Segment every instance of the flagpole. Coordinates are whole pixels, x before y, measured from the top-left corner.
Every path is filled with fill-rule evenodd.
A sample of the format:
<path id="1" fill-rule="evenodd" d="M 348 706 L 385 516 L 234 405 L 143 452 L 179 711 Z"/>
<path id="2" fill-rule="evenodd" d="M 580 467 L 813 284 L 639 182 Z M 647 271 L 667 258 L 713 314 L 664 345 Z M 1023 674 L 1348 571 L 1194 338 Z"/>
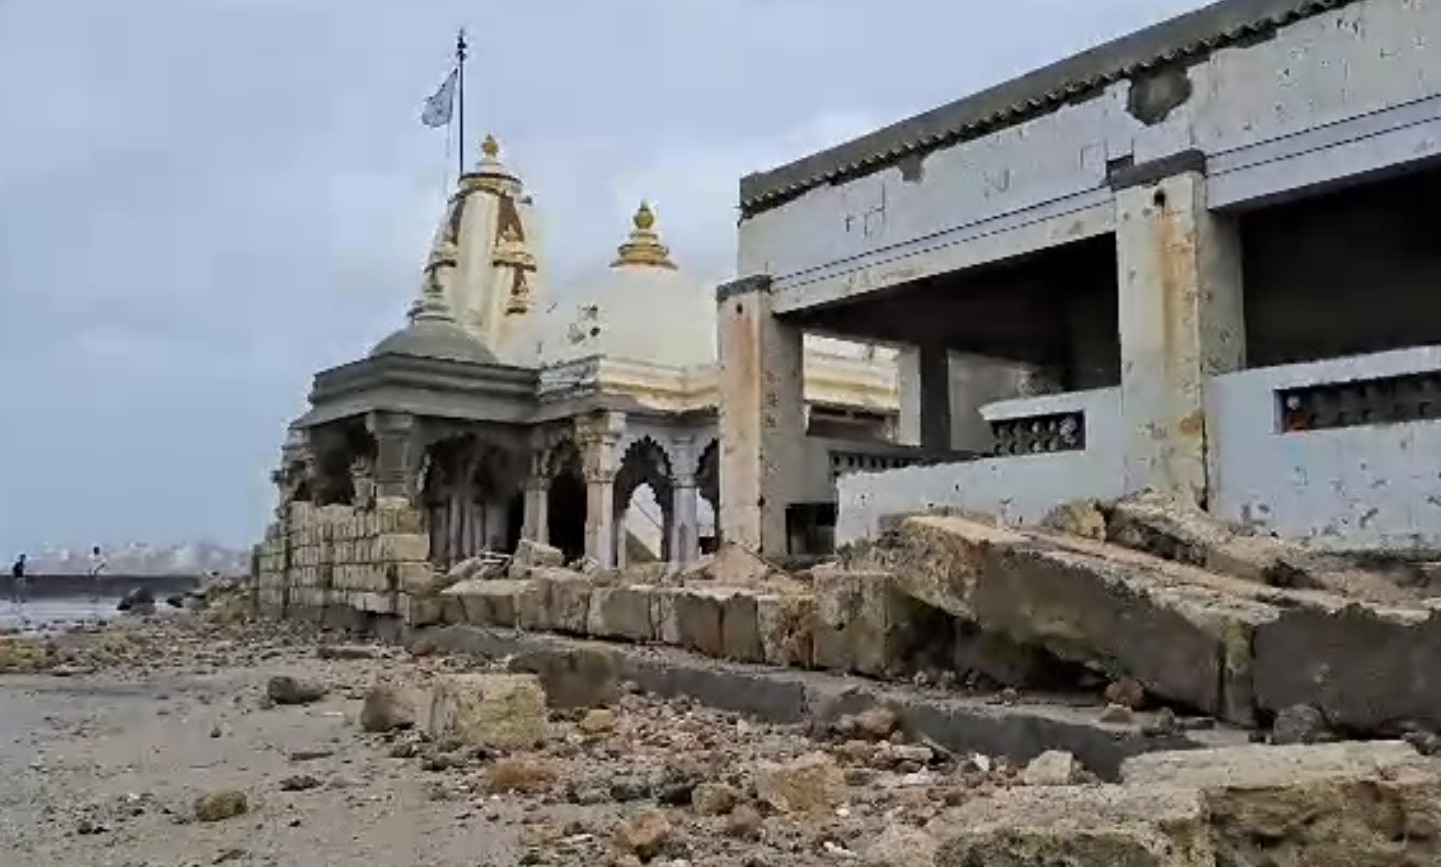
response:
<path id="1" fill-rule="evenodd" d="M 466 153 L 465 136 L 465 65 L 467 45 L 464 28 L 461 28 L 457 36 L 456 49 L 458 76 L 458 144 L 457 148 L 458 164 L 458 177 L 464 174 Z"/>

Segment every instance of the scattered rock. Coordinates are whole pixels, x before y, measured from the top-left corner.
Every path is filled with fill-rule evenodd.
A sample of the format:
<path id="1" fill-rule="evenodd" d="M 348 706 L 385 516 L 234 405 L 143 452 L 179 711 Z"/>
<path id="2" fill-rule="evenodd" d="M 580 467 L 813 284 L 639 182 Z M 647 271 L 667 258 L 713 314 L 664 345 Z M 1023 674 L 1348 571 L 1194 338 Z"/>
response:
<path id="1" fill-rule="evenodd" d="M 300 705 L 312 703 L 324 697 L 326 690 L 323 686 L 286 675 L 271 677 L 267 684 L 266 696 L 277 705 Z"/>
<path id="2" fill-rule="evenodd" d="M 1275 718 L 1271 734 L 1271 743 L 1278 745 L 1309 744 L 1320 743 L 1332 739 L 1325 717 L 1321 710 L 1311 705 L 1300 704 L 1288 707 L 1280 711 Z"/>
<path id="3" fill-rule="evenodd" d="M 810 813 L 828 810 L 840 804 L 845 798 L 846 786 L 844 773 L 829 755 L 821 752 L 811 752 L 788 762 L 760 762 L 755 769 L 755 785 L 757 796 L 779 812 Z"/>
<path id="4" fill-rule="evenodd" d="M 1069 751 L 1046 751 L 1035 758 L 1021 771 L 1020 778 L 1024 784 L 1034 786 L 1065 786 L 1077 782 L 1081 769 L 1075 758 Z"/>
<path id="5" fill-rule="evenodd" d="M 38 638 L 18 636 L 0 636 L 0 673 L 27 673 L 45 670 L 54 662 L 52 649 L 48 643 Z"/>
<path id="6" fill-rule="evenodd" d="M 149 589 L 141 587 L 130 590 L 121 598 L 116 607 L 118 611 L 142 614 L 155 612 L 155 599 L 153 594 Z"/>
<path id="7" fill-rule="evenodd" d="M 241 816 L 248 812 L 249 807 L 246 795 L 239 790 L 227 789 L 212 792 L 199 796 L 194 803 L 195 818 L 201 822 L 217 822 Z"/>
<path id="8" fill-rule="evenodd" d="M 634 855 L 644 861 L 648 861 L 660 854 L 672 837 L 673 827 L 663 811 L 656 809 L 651 809 L 639 813 L 620 822 L 615 828 L 615 842 L 622 852 Z"/>
<path id="9" fill-rule="evenodd" d="M 302 774 L 287 777 L 280 782 L 280 789 L 283 791 L 303 791 L 317 788 L 321 785 L 321 781 L 314 776 Z"/>
<path id="10" fill-rule="evenodd" d="M 734 808 L 728 817 L 725 828 L 727 835 L 740 840 L 753 841 L 760 837 L 762 826 L 762 818 L 756 807 L 748 803 L 741 803 Z"/>
<path id="11" fill-rule="evenodd" d="M 1131 709 L 1123 705 L 1111 703 L 1102 712 L 1099 719 L 1101 723 L 1124 725 L 1134 724 L 1135 716 Z"/>
<path id="12" fill-rule="evenodd" d="M 510 792 L 533 793 L 546 789 L 557 778 L 553 769 L 534 756 L 512 756 L 499 759 L 488 769 L 485 780 L 486 791 L 493 794 Z"/>
<path id="13" fill-rule="evenodd" d="M 852 717 L 855 733 L 870 740 L 883 740 L 891 736 L 897 729 L 899 725 L 899 719 L 896 713 L 888 707 L 876 706 L 867 709 Z"/>
<path id="14" fill-rule="evenodd" d="M 1146 693 L 1142 684 L 1131 678 L 1123 678 L 1109 684 L 1104 691 L 1104 698 L 1108 703 L 1121 706 L 1134 711 L 1143 707 L 1146 699 Z"/>
<path id="15" fill-rule="evenodd" d="M 1163 707 L 1154 715 L 1153 719 L 1144 726 L 1142 730 L 1143 734 L 1150 736 L 1164 736 L 1174 734 L 1182 730 L 1182 726 L 1174 712 L 1169 707 Z"/>
<path id="16" fill-rule="evenodd" d="M 537 746 L 547 737 L 548 723 L 545 696 L 538 679 L 532 675 L 508 674 L 459 674 L 437 676 L 433 686 L 430 716 L 430 736 L 438 742 L 452 740 L 465 745 L 505 750 Z"/>
<path id="17" fill-rule="evenodd" d="M 528 539 L 521 539 L 511 560 L 511 578 L 528 578 L 530 569 L 537 568 L 556 568 L 564 566 L 564 554 L 557 548 Z"/>
<path id="18" fill-rule="evenodd" d="M 934 867 L 939 844 L 935 838 L 923 830 L 912 826 L 893 822 L 881 834 L 863 853 L 861 861 L 867 867 Z"/>
<path id="19" fill-rule="evenodd" d="M 691 803 L 696 813 L 703 815 L 725 815 L 730 813 L 740 800 L 740 794 L 734 787 L 721 783 L 707 783 L 698 784 L 691 792 Z"/>
<path id="20" fill-rule="evenodd" d="M 365 696 L 359 718 L 360 727 L 366 732 L 381 733 L 410 728 L 415 725 L 417 713 L 414 699 L 410 693 L 398 687 L 383 684 L 372 687 Z"/>
<path id="21" fill-rule="evenodd" d="M 603 734 L 614 730 L 618 722 L 617 714 L 610 709 L 602 708 L 588 710 L 578 723 L 578 728 L 586 734 L 595 735 Z"/>

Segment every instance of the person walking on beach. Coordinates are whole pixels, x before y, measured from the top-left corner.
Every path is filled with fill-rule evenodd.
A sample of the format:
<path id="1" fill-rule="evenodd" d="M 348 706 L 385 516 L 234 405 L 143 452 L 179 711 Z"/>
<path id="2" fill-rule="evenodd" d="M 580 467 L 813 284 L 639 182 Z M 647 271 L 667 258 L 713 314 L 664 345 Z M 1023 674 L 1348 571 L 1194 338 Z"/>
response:
<path id="1" fill-rule="evenodd" d="M 88 557 L 89 563 L 90 593 L 90 601 L 93 603 L 98 601 L 100 596 L 100 590 L 99 586 L 101 578 L 108 564 L 99 546 L 94 546 Z"/>
<path id="2" fill-rule="evenodd" d="M 24 604 L 27 600 L 26 555 L 22 552 L 12 564 L 12 594 L 14 601 L 18 604 Z"/>

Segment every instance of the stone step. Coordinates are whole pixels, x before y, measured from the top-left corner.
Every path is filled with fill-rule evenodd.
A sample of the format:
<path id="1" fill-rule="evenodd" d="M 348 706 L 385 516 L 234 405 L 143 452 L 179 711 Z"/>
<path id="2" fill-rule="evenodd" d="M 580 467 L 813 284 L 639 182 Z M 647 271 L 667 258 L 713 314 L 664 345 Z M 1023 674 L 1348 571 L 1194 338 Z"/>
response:
<path id="1" fill-rule="evenodd" d="M 621 682 L 630 681 L 648 693 L 669 697 L 687 697 L 714 708 L 740 713 L 778 724 L 824 724 L 880 705 L 894 709 L 908 734 L 961 754 L 973 752 L 1025 762 L 1050 749 L 1068 750 L 1102 779 L 1116 779 L 1125 758 L 1150 751 L 1187 749 L 1244 743 L 1248 735 L 1240 730 L 1203 721 L 1199 727 L 1182 726 L 1160 734 L 1147 730 L 1154 716 L 1139 713 L 1131 723 L 1101 723 L 1102 708 L 1079 697 L 1051 697 L 1006 704 L 993 695 L 965 695 L 878 683 L 857 677 L 716 660 L 675 648 L 649 647 L 503 629 L 454 625 L 413 629 L 408 638 L 448 652 L 509 660 L 513 670 L 537 673 L 547 684 L 547 694 L 575 695 L 574 705 L 602 699 Z"/>

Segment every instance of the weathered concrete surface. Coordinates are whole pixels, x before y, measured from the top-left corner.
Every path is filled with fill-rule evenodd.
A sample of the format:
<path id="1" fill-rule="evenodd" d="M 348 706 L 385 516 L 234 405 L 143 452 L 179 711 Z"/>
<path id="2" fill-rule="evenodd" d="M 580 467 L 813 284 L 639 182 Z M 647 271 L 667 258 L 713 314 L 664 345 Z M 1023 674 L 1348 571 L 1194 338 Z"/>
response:
<path id="1" fill-rule="evenodd" d="M 1037 867 L 1055 865 L 1070 867 L 1215 867 L 1216 862 L 1209 838 L 1204 804 L 1195 790 L 1170 786 L 1067 787 L 1013 788 L 991 797 L 976 800 L 931 822 L 930 828 L 941 840 L 936 862 L 939 867 Z"/>
<path id="2" fill-rule="evenodd" d="M 1220 864 L 1279 864 L 1312 867 L 1351 867 L 1355 865 L 1417 865 L 1441 863 L 1441 764 L 1418 755 L 1407 743 L 1393 741 L 1295 746 L 1252 746 L 1138 756 L 1124 762 L 1121 775 L 1127 784 L 1179 786 L 1199 790 L 1207 812 L 1211 838 Z"/>
<path id="3" fill-rule="evenodd" d="M 1362 732 L 1383 730 L 1405 723 L 1418 723 L 1434 730 L 1441 729 L 1441 613 L 1436 610 L 1387 608 L 1337 600 L 1330 606 L 1313 605 L 1290 608 L 1256 630 L 1254 638 L 1254 683 L 1258 707 L 1275 712 L 1295 704 L 1313 704 L 1322 710 L 1332 727 Z"/>
<path id="4" fill-rule="evenodd" d="M 1124 498 L 1106 507 L 1105 540 L 1167 559 L 1271 586 L 1319 589 L 1379 603 L 1402 603 L 1415 601 L 1415 595 L 1375 573 L 1348 567 L 1332 558 L 1323 558 L 1298 546 L 1273 537 L 1251 534 L 1223 523 L 1197 507 L 1150 491 Z"/>
<path id="5" fill-rule="evenodd" d="M 900 586 L 928 588 L 929 598 L 947 597 L 947 611 L 964 612 L 986 632 L 997 633 L 1018 644 L 1038 646 L 1060 658 L 1101 668 L 1113 676 L 1132 676 L 1157 695 L 1245 725 L 1253 721 L 1250 646 L 1253 630 L 1276 616 L 1275 608 L 1254 598 L 1253 587 L 1235 579 L 1226 579 L 1117 548 L 1079 539 L 1059 541 L 1001 530 L 958 517 L 918 517 L 904 521 L 895 531 L 910 562 L 925 562 L 924 551 L 935 551 L 933 562 L 946 564 L 945 571 L 933 566 L 923 579 L 902 580 Z"/>
<path id="6" fill-rule="evenodd" d="M 708 706 L 754 716 L 773 723 L 826 723 L 882 705 L 894 710 L 907 734 L 950 750 L 1006 756 L 1023 763 L 1049 749 L 1065 749 L 1100 777 L 1114 780 L 1125 757 L 1155 750 L 1176 750 L 1244 743 L 1245 733 L 1224 726 L 1159 734 L 1143 731 L 1152 717 L 1141 712 L 1132 723 L 1116 725 L 1100 722 L 1102 707 L 1053 701 L 1003 705 L 987 695 L 961 697 L 936 691 L 921 691 L 842 676 L 720 661 L 669 648 L 643 647 L 472 626 L 450 626 L 421 629 L 412 636 L 445 650 L 491 658 L 511 658 L 510 669 L 537 673 L 552 704 L 565 695 L 562 706 L 585 706 L 613 702 L 620 683 L 628 680 L 647 692 L 666 697 L 688 696 Z"/>

